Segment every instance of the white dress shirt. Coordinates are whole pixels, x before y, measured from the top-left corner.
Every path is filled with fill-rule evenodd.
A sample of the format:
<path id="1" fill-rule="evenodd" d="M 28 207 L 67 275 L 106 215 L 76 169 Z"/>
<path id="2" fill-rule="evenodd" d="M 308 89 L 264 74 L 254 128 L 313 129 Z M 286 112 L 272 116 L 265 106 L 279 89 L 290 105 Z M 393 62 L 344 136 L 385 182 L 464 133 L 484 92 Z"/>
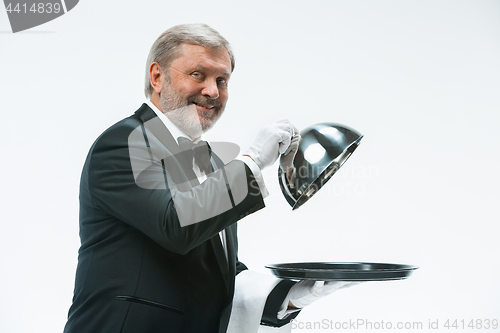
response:
<path id="1" fill-rule="evenodd" d="M 275 277 L 247 270 L 237 275 L 233 309 L 228 329 L 229 333 L 253 333 L 276 332 L 291 333 L 291 325 L 289 324 L 277 329 L 259 325 L 260 321 L 267 297 L 280 280 Z M 269 195 L 260 169 L 254 161 L 248 156 L 240 156 L 236 159 L 243 161 L 251 170 L 260 188 L 263 199 Z M 146 100 L 146 104 L 152 109 L 176 140 L 181 136 L 192 140 L 165 116 L 150 100 Z M 207 179 L 207 175 L 203 172 L 193 160 L 193 169 L 201 185 Z M 288 296 L 283 303 L 280 310 L 279 317 L 282 318 L 292 311 L 286 310 L 288 303 Z M 227 259 L 228 257 L 225 230 L 222 230 L 219 234 Z"/>
<path id="2" fill-rule="evenodd" d="M 154 105 L 150 100 L 146 100 L 146 104 L 152 109 L 168 130 L 176 141 L 180 137 L 184 137 L 190 140 L 192 139 L 181 131 L 175 124 L 171 122 L 169 118 Z M 264 198 L 268 196 L 268 192 L 263 179 L 260 169 L 254 161 L 250 157 L 246 156 L 239 156 L 238 159 L 242 161 L 249 167 L 253 174 L 261 190 L 261 194 L 262 194 Z M 200 184 L 204 182 L 208 178 L 204 171 L 202 171 L 193 159 L 193 163 L 192 166 L 196 176 Z M 219 234 L 221 241 L 223 247 L 226 255 L 226 260 L 228 255 L 227 252 L 226 237 L 225 230 L 222 230 Z"/>

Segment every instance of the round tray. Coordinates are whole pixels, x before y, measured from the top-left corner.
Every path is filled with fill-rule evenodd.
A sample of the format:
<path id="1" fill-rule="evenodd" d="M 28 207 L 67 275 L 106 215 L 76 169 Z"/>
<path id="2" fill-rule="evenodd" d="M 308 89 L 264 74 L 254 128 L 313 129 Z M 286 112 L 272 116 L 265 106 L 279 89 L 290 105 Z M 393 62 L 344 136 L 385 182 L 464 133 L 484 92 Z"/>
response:
<path id="1" fill-rule="evenodd" d="M 409 265 L 381 263 L 349 262 L 302 262 L 300 263 L 286 263 L 267 265 L 266 268 L 270 269 L 274 275 L 281 279 L 302 280 L 316 280 L 329 281 L 333 280 L 352 281 L 381 281 L 407 279 L 418 267 Z"/>

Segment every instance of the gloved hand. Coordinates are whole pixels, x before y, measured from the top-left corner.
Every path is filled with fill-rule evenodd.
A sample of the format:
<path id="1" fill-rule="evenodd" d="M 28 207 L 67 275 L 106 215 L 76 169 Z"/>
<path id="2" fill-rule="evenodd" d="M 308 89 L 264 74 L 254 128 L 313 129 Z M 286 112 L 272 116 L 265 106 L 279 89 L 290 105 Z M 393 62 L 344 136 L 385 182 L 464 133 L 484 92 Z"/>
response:
<path id="1" fill-rule="evenodd" d="M 266 167 L 272 165 L 277 159 L 279 155 L 285 153 L 289 147 L 294 133 L 294 126 L 286 119 L 282 119 L 269 124 L 262 128 L 259 132 L 256 139 L 251 147 L 242 155 L 247 155 L 253 159 L 261 170 Z"/>
<path id="2" fill-rule="evenodd" d="M 280 160 L 280 167 L 287 177 L 290 187 L 294 188 L 295 178 L 295 168 L 293 164 L 294 159 L 299 147 L 299 144 L 301 140 L 301 137 L 297 128 L 294 128 L 294 134 L 291 140 L 291 142 L 287 150 L 281 155 Z"/>
<path id="3" fill-rule="evenodd" d="M 332 293 L 337 290 L 343 289 L 349 287 L 359 284 L 361 282 L 341 281 L 316 281 L 302 280 L 293 286 L 290 290 L 288 296 L 290 302 L 297 308 L 302 308 Z"/>

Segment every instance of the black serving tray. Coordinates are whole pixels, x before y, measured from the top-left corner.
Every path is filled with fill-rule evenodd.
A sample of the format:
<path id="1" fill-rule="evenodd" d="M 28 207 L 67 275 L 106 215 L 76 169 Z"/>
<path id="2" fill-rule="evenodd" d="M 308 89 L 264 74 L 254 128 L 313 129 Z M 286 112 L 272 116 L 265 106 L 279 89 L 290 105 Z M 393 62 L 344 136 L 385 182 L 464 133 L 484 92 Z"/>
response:
<path id="1" fill-rule="evenodd" d="M 303 262 L 299 263 L 284 263 L 269 265 L 265 266 L 277 277 L 283 279 L 297 280 L 346 281 L 376 281 L 399 280 L 408 278 L 418 267 L 409 265 L 398 264 L 380 263 L 352 262 Z"/>

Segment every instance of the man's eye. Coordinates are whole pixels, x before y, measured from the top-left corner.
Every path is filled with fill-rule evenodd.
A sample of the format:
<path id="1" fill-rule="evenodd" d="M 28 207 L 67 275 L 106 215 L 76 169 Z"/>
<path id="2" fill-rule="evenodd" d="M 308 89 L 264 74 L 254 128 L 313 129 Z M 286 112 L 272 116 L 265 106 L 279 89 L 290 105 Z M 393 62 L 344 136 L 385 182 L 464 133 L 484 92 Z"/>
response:
<path id="1" fill-rule="evenodd" d="M 202 74 L 200 73 L 192 73 L 191 75 L 196 78 L 202 78 Z"/>
<path id="2" fill-rule="evenodd" d="M 218 79 L 217 82 L 218 80 L 218 84 L 223 85 L 227 85 L 227 80 L 223 79 Z"/>

